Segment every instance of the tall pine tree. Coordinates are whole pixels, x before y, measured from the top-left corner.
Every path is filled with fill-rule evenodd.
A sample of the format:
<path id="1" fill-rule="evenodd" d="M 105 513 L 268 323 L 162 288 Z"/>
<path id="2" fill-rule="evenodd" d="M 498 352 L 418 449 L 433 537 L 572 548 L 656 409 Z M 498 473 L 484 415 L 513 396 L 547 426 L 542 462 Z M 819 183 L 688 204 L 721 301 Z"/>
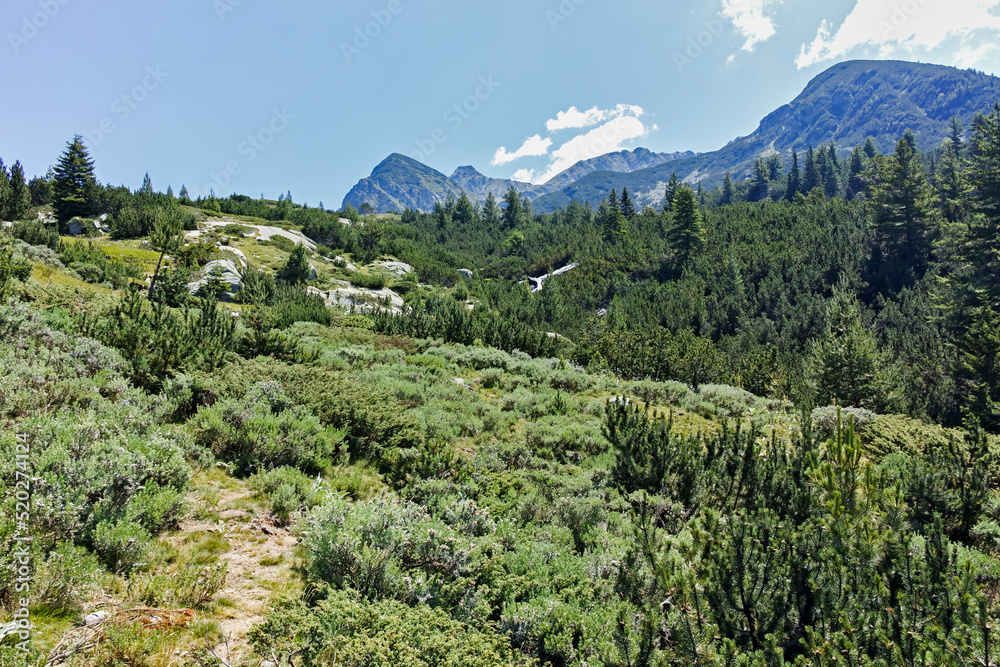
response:
<path id="1" fill-rule="evenodd" d="M 795 196 L 801 191 L 801 176 L 797 152 L 792 151 L 792 164 L 788 176 L 785 197 L 787 201 L 791 202 L 795 200 Z"/>
<path id="2" fill-rule="evenodd" d="M 689 264 L 692 258 L 703 246 L 705 234 L 703 218 L 693 190 L 686 186 L 680 186 L 675 193 L 672 209 L 672 225 L 668 235 L 668 240 L 676 255 L 678 267 L 682 268 Z"/>
<path id="3" fill-rule="evenodd" d="M 21 163 L 18 161 L 11 167 L 10 178 L 10 186 L 9 203 L 7 207 L 7 216 L 12 220 L 21 220 L 26 218 L 31 208 L 31 195 Z"/>
<path id="4" fill-rule="evenodd" d="M 77 135 L 69 144 L 59 160 L 54 173 L 53 191 L 54 197 L 53 206 L 56 218 L 62 224 L 76 217 L 90 217 L 94 212 L 93 200 L 96 187 L 96 180 L 94 176 L 94 164 L 84 144 L 81 136 Z"/>
<path id="5" fill-rule="evenodd" d="M 672 206 L 673 198 L 679 183 L 676 173 L 674 171 L 666 186 L 665 193 L 665 197 L 663 209 L 666 212 L 670 211 Z"/>
<path id="6" fill-rule="evenodd" d="M 620 210 L 627 220 L 631 220 L 636 216 L 636 212 L 628 193 L 627 188 L 623 188 L 620 203 Z"/>

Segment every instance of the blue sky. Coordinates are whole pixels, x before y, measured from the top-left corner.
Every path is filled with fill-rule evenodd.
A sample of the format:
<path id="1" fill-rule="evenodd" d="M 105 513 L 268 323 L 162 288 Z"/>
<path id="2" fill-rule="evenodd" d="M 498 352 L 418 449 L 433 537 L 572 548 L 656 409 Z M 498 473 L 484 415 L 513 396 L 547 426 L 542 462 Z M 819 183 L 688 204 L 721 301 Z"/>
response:
<path id="1" fill-rule="evenodd" d="M 0 90 L 0 155 L 8 164 L 20 158 L 29 174 L 44 173 L 76 132 L 85 135 L 102 182 L 138 187 L 148 170 L 157 189 L 186 184 L 191 191 L 274 196 L 291 189 L 295 201 L 337 207 L 348 190 L 391 152 L 408 154 L 448 174 L 469 163 L 488 175 L 543 180 L 574 161 L 612 150 L 642 146 L 658 151 L 710 151 L 754 130 L 763 116 L 793 98 L 812 77 L 836 62 L 860 57 L 901 58 L 999 72 L 1000 0 L 701 0 L 684 4 L 650 0 L 510 0 L 500 3 L 441 0 L 363 0 L 352 2 L 233 0 L 174 0 L 170 2 L 114 0 L 5 0 L 0 10 Z"/>

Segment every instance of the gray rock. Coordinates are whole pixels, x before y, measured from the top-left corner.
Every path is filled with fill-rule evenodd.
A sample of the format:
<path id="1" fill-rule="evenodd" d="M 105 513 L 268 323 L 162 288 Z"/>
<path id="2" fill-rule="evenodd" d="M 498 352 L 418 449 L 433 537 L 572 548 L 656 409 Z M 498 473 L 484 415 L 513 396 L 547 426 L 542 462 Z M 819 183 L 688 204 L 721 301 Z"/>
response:
<path id="1" fill-rule="evenodd" d="M 398 276 L 402 276 L 407 275 L 413 272 L 413 268 L 408 264 L 397 261 L 385 261 L 371 265 L 374 266 L 373 267 Z"/>
<path id="2" fill-rule="evenodd" d="M 99 611 L 88 615 L 85 619 L 85 625 L 90 626 L 99 624 L 111 617 L 110 613 L 106 611 Z"/>
<path id="3" fill-rule="evenodd" d="M 214 260 L 208 263 L 204 268 L 203 273 L 203 277 L 197 281 L 189 283 L 188 287 L 190 294 L 196 294 L 207 281 L 215 268 L 217 267 L 221 269 L 221 279 L 229 285 L 228 292 L 232 294 L 238 291 L 242 283 L 240 270 L 232 260 L 224 259 L 226 260 Z"/>
<path id="4" fill-rule="evenodd" d="M 464 277 L 471 280 L 473 277 L 473 273 L 471 270 L 465 269 L 464 268 L 459 270 L 459 273 Z"/>

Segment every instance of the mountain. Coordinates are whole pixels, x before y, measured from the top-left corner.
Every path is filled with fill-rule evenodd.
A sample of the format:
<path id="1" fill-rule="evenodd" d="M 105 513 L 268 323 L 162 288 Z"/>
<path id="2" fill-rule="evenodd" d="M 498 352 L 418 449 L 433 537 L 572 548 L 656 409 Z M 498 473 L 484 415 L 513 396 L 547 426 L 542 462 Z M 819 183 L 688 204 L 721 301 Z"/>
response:
<path id="1" fill-rule="evenodd" d="M 778 153 L 787 161 L 792 150 L 800 151 L 834 140 L 840 149 L 851 149 L 871 136 L 882 152 L 890 152 L 901 135 L 909 128 L 916 134 L 919 149 L 925 150 L 937 147 L 947 134 L 949 118 L 957 115 L 968 129 L 975 114 L 988 112 L 1000 97 L 1000 78 L 973 71 L 944 66 L 896 61 L 850 61 L 833 66 L 813 79 L 795 99 L 765 117 L 754 134 L 736 139 L 717 151 L 624 174 L 602 171 L 590 173 L 564 187 L 537 200 L 534 205 L 535 211 L 546 212 L 565 205 L 573 199 L 595 203 L 606 197 L 612 188 L 628 188 L 634 200 L 643 205 L 661 205 L 666 182 L 674 172 L 688 183 L 703 182 L 708 188 L 720 183 L 728 170 L 737 178 L 748 176 L 756 158 Z"/>
<path id="2" fill-rule="evenodd" d="M 578 162 L 542 185 L 487 177 L 471 166 L 458 167 L 450 177 L 405 155 L 392 154 L 375 168 L 370 177 L 361 180 L 345 197 L 344 205 L 350 204 L 356 208 L 367 201 L 378 212 L 402 211 L 406 208 L 430 212 L 437 201 L 444 201 L 449 194 L 458 197 L 464 190 L 473 201 L 483 202 L 490 192 L 499 200 L 512 185 L 523 195 L 532 200 L 547 194 L 557 192 L 590 173 L 600 171 L 626 173 L 694 156 L 694 152 L 656 153 L 643 148 L 632 151 L 625 150 Z"/>

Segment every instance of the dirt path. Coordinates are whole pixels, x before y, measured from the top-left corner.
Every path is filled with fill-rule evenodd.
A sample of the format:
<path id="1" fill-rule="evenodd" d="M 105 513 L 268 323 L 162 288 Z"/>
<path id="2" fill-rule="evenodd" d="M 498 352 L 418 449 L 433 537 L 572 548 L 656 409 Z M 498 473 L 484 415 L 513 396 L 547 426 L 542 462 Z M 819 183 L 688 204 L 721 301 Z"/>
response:
<path id="1" fill-rule="evenodd" d="M 215 617 L 228 640 L 233 664 L 242 662 L 252 651 L 246 640 L 246 635 L 255 626 L 263 622 L 268 604 L 276 596 L 297 590 L 299 576 L 292 570 L 296 564 L 294 549 L 298 541 L 263 508 L 254 503 L 250 492 L 229 490 L 220 494 L 210 518 L 218 515 L 218 520 L 190 519 L 181 522 L 178 533 L 172 540 L 181 541 L 195 533 L 217 533 L 225 537 L 230 549 L 218 556 L 219 561 L 228 563 L 228 573 L 224 587 L 216 594 Z M 187 498 L 190 506 L 204 505 L 207 501 L 194 492 Z M 225 659 L 225 644 L 216 647 L 216 653 Z"/>

